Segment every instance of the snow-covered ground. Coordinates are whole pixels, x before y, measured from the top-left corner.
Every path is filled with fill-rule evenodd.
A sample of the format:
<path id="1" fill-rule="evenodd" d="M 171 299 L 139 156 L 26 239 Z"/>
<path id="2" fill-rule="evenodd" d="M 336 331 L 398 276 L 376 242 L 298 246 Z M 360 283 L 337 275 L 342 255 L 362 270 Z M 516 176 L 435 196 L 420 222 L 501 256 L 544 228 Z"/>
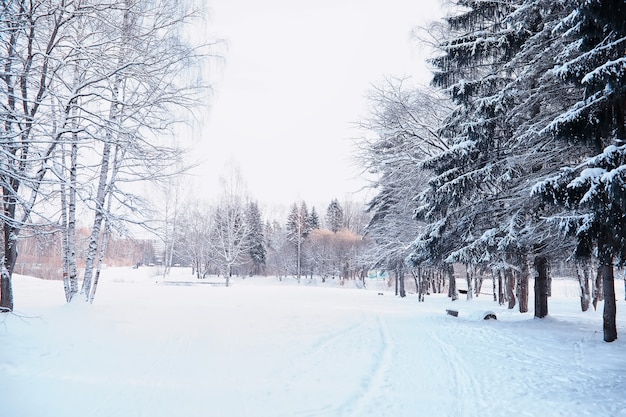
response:
<path id="1" fill-rule="evenodd" d="M 94 305 L 64 305 L 62 283 L 17 276 L 14 281 L 17 312 L 0 316 L 0 415 L 4 417 L 140 417 L 179 417 L 408 416 L 626 416 L 626 345 L 622 338 L 611 344 L 603 342 L 601 310 L 581 313 L 574 281 L 554 281 L 549 317 L 541 320 L 500 307 L 486 296 L 470 301 L 449 301 L 445 296 L 431 295 L 421 304 L 414 295 L 400 300 L 381 281 L 365 290 L 350 285 L 340 289 L 332 279 L 329 283 L 261 278 L 234 279 L 232 288 L 162 284 L 150 269 L 109 268 L 104 272 Z M 616 281 L 618 292 L 618 333 L 626 330 L 626 306 L 621 281 Z M 481 320 L 481 312 L 494 310 L 499 320 Z M 459 317 L 446 316 L 446 308 L 458 309 Z"/>

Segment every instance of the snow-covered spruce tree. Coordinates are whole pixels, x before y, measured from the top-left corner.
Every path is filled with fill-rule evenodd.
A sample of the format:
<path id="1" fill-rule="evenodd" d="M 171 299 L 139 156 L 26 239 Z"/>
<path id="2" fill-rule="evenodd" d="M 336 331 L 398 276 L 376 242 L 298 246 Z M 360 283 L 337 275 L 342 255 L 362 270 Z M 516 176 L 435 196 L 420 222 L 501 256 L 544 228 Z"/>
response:
<path id="1" fill-rule="evenodd" d="M 372 135 L 361 139 L 359 161 L 364 166 L 364 170 L 374 176 L 372 187 L 377 193 L 369 203 L 367 209 L 371 216 L 369 223 L 365 229 L 365 235 L 373 241 L 370 267 L 393 272 L 398 280 L 397 292 L 404 297 L 403 282 L 406 258 L 411 253 L 411 244 L 422 226 L 412 217 L 416 207 L 414 197 L 423 189 L 427 175 L 420 167 L 420 163 L 427 157 L 443 149 L 448 145 L 435 133 L 440 120 L 447 111 L 449 102 L 436 94 L 433 90 L 425 87 L 406 87 L 407 80 L 399 79 L 388 79 L 382 84 L 376 87 L 370 92 L 371 112 L 370 117 L 361 123 L 361 127 L 368 130 Z"/>
<path id="2" fill-rule="evenodd" d="M 257 202 L 250 202 L 248 205 L 248 209 L 246 215 L 250 230 L 249 237 L 250 241 L 249 250 L 249 255 L 252 262 L 252 274 L 257 275 L 261 274 L 266 263 L 266 253 L 267 255 L 266 243 L 264 233 L 264 225 L 262 221 L 260 209 Z"/>
<path id="3" fill-rule="evenodd" d="M 342 228 L 344 227 L 344 212 L 339 202 L 336 198 L 332 200 L 327 208 L 326 215 L 326 222 L 327 228 L 336 233 Z"/>
<path id="4" fill-rule="evenodd" d="M 320 223 L 320 219 L 316 209 L 314 205 L 310 211 L 308 220 L 309 226 L 311 230 L 315 230 L 320 229 L 321 225 Z"/>
<path id="5" fill-rule="evenodd" d="M 626 164 L 625 148 L 626 126 L 626 3 L 617 0 L 607 1 L 575 1 L 575 8 L 561 26 L 560 31 L 569 44 L 560 57 L 560 65 L 553 71 L 579 89 L 577 102 L 556 118 L 545 130 L 570 143 L 589 143 L 602 152 L 571 168 L 564 169 L 560 175 L 540 182 L 535 189 L 535 193 L 544 196 L 547 200 L 568 210 L 560 216 L 555 216 L 564 232 L 575 236 L 578 242 L 575 253 L 578 257 L 588 257 L 593 251 L 598 259 L 605 298 L 603 316 L 604 341 L 613 342 L 617 337 L 613 268 L 616 261 L 618 265 L 624 265 L 626 252 L 626 226 L 623 220 L 626 215 L 626 178 L 624 171 Z"/>
<path id="6" fill-rule="evenodd" d="M 544 129 L 552 120 L 577 102 L 578 88 L 566 82 L 553 71 L 555 60 L 569 48 L 559 29 L 575 7 L 574 2 L 553 2 L 540 0 L 526 2 L 512 14 L 511 21 L 522 23 L 523 27 L 534 27 L 532 33 L 510 63 L 509 68 L 517 69 L 515 82 L 513 86 L 516 99 L 510 110 L 510 122 L 518 128 L 514 131 L 516 142 L 520 144 L 511 157 L 518 166 L 527 168 L 526 174 L 521 176 L 529 185 L 553 176 L 562 166 L 577 163 L 591 151 L 589 144 L 571 142 L 566 152 L 555 141 L 554 137 Z M 548 272 L 550 260 L 564 261 L 576 243 L 570 237 L 558 238 L 554 223 L 544 221 L 558 210 L 554 207 L 544 203 L 535 195 L 524 199 L 529 215 L 522 233 L 535 257 L 533 264 L 536 270 L 535 289 L 535 317 L 547 316 L 547 301 L 549 290 Z M 581 281 L 581 305 L 584 310 L 590 296 L 587 286 Z M 591 263 L 588 259 L 579 261 L 584 265 Z M 524 23 L 535 21 L 535 25 Z"/>
<path id="7" fill-rule="evenodd" d="M 561 84 L 553 85 L 543 75 L 553 65 L 549 55 L 555 50 L 552 30 L 564 12 L 564 4 L 544 1 L 460 1 L 461 13 L 445 20 L 452 36 L 440 44 L 441 55 L 432 60 L 436 69 L 432 83 L 446 90 L 459 106 L 443 124 L 441 130 L 451 143 L 450 149 L 428 160 L 424 165 L 435 172 L 429 189 L 419 197 L 422 203 L 417 216 L 431 223 L 416 241 L 416 258 L 440 257 L 447 262 L 458 262 L 493 270 L 507 281 L 509 307 L 514 307 L 516 294 L 520 299 L 520 311 L 527 311 L 528 283 L 528 255 L 547 256 L 554 249 L 551 228 L 539 214 L 540 200 L 529 196 L 532 183 L 557 169 L 567 155 L 557 152 L 546 137 L 538 133 L 545 124 L 546 115 L 559 108 L 558 99 L 567 95 Z"/>
<path id="8" fill-rule="evenodd" d="M 499 262 L 503 266 L 513 265 L 512 252 L 496 260 L 493 254 L 479 250 L 498 245 L 475 244 L 475 239 L 486 238 L 495 239 L 501 234 L 500 227 L 502 216 L 509 208 L 506 200 L 500 196 L 508 190 L 509 180 L 514 174 L 504 160 L 512 130 L 506 119 L 506 103 L 501 100 L 500 92 L 512 81 L 513 75 L 504 67 L 523 41 L 526 32 L 513 30 L 506 20 L 519 2 L 505 1 L 458 1 L 459 13 L 445 19 L 450 32 L 450 38 L 440 43 L 441 55 L 431 60 L 435 67 L 433 84 L 445 90 L 458 106 L 440 127 L 451 147 L 426 161 L 424 167 L 435 172 L 429 187 L 420 197 L 421 206 L 417 213 L 418 217 L 432 224 L 416 241 L 416 251 L 427 249 L 425 254 L 415 254 L 414 259 L 437 257 L 444 262 L 459 262 L 469 265 Z M 471 287 L 467 296 L 471 298 Z"/>

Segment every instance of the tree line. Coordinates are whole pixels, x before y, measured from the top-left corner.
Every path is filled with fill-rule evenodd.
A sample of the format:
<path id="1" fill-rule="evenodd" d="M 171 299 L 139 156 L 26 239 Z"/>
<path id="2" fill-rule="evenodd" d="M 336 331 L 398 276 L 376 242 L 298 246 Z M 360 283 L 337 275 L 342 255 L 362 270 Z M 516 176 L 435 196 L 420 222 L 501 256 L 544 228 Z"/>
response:
<path id="1" fill-rule="evenodd" d="M 567 1 L 521 0 L 512 1 L 458 0 L 449 3 L 449 16 L 419 32 L 418 41 L 433 48 L 431 86 L 411 86 L 408 79 L 389 79 L 371 90 L 371 115 L 361 124 L 371 133 L 360 142 L 359 159 L 369 172 L 376 173 L 376 195 L 368 204 L 372 218 L 367 231 L 378 247 L 378 263 L 390 270 L 443 271 L 450 279 L 450 297 L 457 297 L 453 264 L 465 265 L 469 298 L 477 275 L 491 274 L 501 290 L 500 302 L 527 312 L 529 276 L 535 270 L 535 316 L 546 316 L 549 264 L 567 259 L 579 270 L 582 310 L 604 293 L 603 329 L 605 342 L 617 339 L 613 266 L 622 267 L 626 259 L 626 196 L 625 155 L 626 124 L 626 3 L 620 0 Z"/>
<path id="2" fill-rule="evenodd" d="M 367 223 L 367 216 L 362 209 L 362 204 L 347 202 L 342 206 L 336 198 L 331 201 L 324 216 L 320 216 L 314 206 L 310 209 L 305 201 L 293 203 L 285 219 L 270 219 L 265 216 L 257 202 L 252 200 L 244 193 L 239 194 L 231 192 L 240 187 L 228 188 L 215 203 L 190 202 L 183 206 L 170 240 L 165 246 L 175 254 L 168 260 L 166 254 L 165 269 L 172 265 L 172 259 L 183 265 L 190 265 L 196 278 L 201 279 L 216 275 L 223 277 L 228 286 L 233 275 L 243 277 L 258 275 L 272 275 L 280 278 L 293 277 L 299 282 L 304 278 L 320 277 L 324 283 L 327 279 L 339 279 L 343 285 L 346 279 L 364 278 L 368 265 L 366 253 L 370 246 L 360 233 Z M 359 207 L 347 211 L 342 207 Z"/>

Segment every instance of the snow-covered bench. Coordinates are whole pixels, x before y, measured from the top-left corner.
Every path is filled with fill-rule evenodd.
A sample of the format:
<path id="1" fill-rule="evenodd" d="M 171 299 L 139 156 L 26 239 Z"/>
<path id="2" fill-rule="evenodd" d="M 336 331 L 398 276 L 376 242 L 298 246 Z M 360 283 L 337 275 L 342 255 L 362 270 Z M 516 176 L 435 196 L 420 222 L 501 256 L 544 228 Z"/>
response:
<path id="1" fill-rule="evenodd" d="M 497 321 L 497 317 L 494 311 L 485 311 L 481 313 L 477 313 L 470 315 L 477 319 L 488 320 L 492 319 Z M 454 317 L 458 317 L 459 315 L 459 311 L 457 310 L 450 309 L 446 309 L 446 314 L 450 315 Z"/>
<path id="2" fill-rule="evenodd" d="M 212 287 L 226 286 L 226 281 L 203 281 L 197 280 L 199 281 L 162 281 L 159 283 L 166 285 L 184 286 L 205 285 L 214 286 Z"/>

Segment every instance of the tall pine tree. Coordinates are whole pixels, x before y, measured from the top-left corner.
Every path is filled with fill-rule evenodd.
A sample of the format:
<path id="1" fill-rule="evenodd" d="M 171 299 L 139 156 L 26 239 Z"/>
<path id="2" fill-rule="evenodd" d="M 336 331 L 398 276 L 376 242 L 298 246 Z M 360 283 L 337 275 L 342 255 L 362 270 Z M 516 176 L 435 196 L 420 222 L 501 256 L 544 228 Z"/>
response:
<path id="1" fill-rule="evenodd" d="M 603 319 L 604 341 L 611 342 L 617 338 L 615 297 L 613 268 L 616 260 L 619 266 L 626 264 L 626 227 L 623 220 L 626 216 L 626 148 L 624 144 L 626 136 L 626 3 L 621 0 L 582 0 L 573 3 L 575 8 L 558 29 L 567 45 L 558 59 L 560 64 L 552 71 L 579 91 L 576 102 L 555 118 L 545 130 L 569 144 L 582 143 L 594 147 L 599 154 L 576 166 L 566 169 L 559 175 L 539 183 L 535 189 L 536 193 L 543 196 L 548 201 L 564 207 L 566 211 L 557 218 L 563 230 L 577 239 L 576 255 L 587 258 L 593 253 L 597 255 L 605 296 Z"/>
<path id="2" fill-rule="evenodd" d="M 480 264 L 488 267 L 522 272 L 519 277 L 523 285 L 528 276 L 523 274 L 528 250 L 519 239 L 519 230 L 526 216 L 518 210 L 514 192 L 519 192 L 520 170 L 508 158 L 515 149 L 512 142 L 514 127 L 509 119 L 509 110 L 514 101 L 511 85 L 515 83 L 516 74 L 507 66 L 533 31 L 512 23 L 511 18 L 522 1 L 461 1 L 455 2 L 462 12 L 445 20 L 451 37 L 440 44 L 441 55 L 431 60 L 435 67 L 433 83 L 448 93 L 458 106 L 444 122 L 440 130 L 450 145 L 448 149 L 429 159 L 423 165 L 434 172 L 427 190 L 420 195 L 417 216 L 429 224 L 416 240 L 412 260 L 428 259 L 437 263 L 461 262 L 470 265 Z"/>

